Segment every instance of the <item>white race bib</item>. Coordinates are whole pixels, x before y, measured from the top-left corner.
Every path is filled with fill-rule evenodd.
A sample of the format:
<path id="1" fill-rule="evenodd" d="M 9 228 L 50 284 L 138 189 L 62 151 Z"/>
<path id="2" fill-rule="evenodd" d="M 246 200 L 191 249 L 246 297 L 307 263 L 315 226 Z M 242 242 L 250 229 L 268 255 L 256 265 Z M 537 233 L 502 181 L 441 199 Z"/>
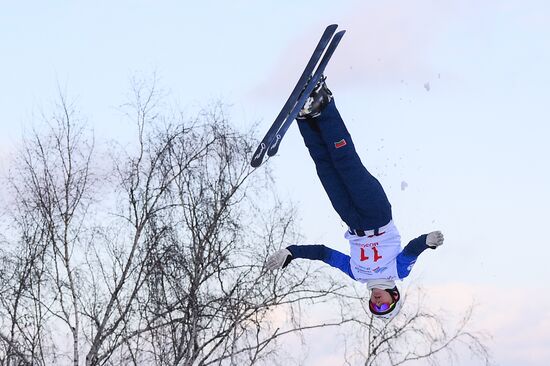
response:
<path id="1" fill-rule="evenodd" d="M 375 279 L 381 279 L 394 280 L 398 279 L 396 260 L 397 255 L 401 252 L 401 238 L 397 229 L 392 220 L 386 225 L 379 229 L 379 235 L 366 235 L 362 237 L 346 232 L 345 238 L 350 242 L 350 258 L 351 269 L 355 279 L 361 282 L 365 282 Z"/>

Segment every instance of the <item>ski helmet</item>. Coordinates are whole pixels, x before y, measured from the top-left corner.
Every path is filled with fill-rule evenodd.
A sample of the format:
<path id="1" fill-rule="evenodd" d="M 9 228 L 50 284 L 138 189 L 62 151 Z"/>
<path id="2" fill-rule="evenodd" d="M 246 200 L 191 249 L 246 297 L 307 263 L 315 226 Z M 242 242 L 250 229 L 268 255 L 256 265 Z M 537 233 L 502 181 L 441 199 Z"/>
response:
<path id="1" fill-rule="evenodd" d="M 369 300 L 369 309 L 374 317 L 388 321 L 394 317 L 398 314 L 402 306 L 400 299 L 400 294 L 396 286 L 395 288 L 389 289 L 385 289 L 392 297 L 395 301 L 391 304 L 383 304 L 380 306 L 378 306 Z"/>

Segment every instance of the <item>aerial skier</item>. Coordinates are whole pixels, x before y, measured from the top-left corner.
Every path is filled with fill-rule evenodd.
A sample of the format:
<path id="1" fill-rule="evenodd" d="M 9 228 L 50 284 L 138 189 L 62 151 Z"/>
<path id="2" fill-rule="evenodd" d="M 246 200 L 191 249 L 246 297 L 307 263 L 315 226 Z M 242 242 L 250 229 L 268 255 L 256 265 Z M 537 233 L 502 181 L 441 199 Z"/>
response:
<path id="1" fill-rule="evenodd" d="M 424 234 L 412 240 L 402 249 L 400 235 L 393 221 L 391 206 L 381 184 L 363 165 L 356 151 L 350 135 L 336 107 L 333 96 L 322 77 L 308 98 L 297 118 L 299 129 L 315 165 L 318 176 L 334 208 L 349 228 L 344 235 L 350 245 L 350 256 L 323 245 L 291 245 L 272 254 L 267 260 L 266 268 L 273 271 L 285 267 L 294 259 L 320 260 L 342 271 L 355 280 L 366 284 L 370 291 L 369 310 L 375 317 L 388 320 L 394 317 L 399 311 L 402 305 L 400 294 L 395 281 L 407 277 L 420 254 L 429 248 L 434 249 L 443 244 L 443 234 L 439 231 Z"/>

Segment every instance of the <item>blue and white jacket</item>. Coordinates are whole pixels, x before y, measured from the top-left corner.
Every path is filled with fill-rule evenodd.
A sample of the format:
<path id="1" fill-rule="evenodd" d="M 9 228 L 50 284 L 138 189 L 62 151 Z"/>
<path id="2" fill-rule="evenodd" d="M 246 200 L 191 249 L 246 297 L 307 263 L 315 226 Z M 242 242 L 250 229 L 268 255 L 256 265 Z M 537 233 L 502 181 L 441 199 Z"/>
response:
<path id="1" fill-rule="evenodd" d="M 320 260 L 342 271 L 355 280 L 366 283 L 376 280 L 392 280 L 403 279 L 408 276 L 419 255 L 427 248 L 426 241 L 427 233 L 412 240 L 402 250 L 400 236 L 393 222 L 392 220 L 387 225 L 379 229 L 378 235 L 367 231 L 364 236 L 359 236 L 348 231 L 345 236 L 350 244 L 350 256 L 323 245 L 292 245 L 286 248 L 292 253 L 292 259 L 300 258 L 314 260 Z"/>

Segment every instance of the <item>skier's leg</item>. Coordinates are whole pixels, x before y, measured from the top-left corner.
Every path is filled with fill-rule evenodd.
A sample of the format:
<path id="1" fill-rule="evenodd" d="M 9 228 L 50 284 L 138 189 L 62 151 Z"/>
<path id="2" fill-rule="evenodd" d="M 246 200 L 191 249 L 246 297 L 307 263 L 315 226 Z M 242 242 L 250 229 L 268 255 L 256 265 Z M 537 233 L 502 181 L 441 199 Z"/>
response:
<path id="1" fill-rule="evenodd" d="M 310 119 L 297 119 L 298 125 L 306 146 L 311 156 L 315 163 L 317 173 L 324 188 L 334 208 L 344 222 L 351 228 L 357 228 L 361 223 L 361 219 L 345 186 L 340 176 L 334 166 L 327 147 L 321 137 L 319 128 L 314 120 Z"/>
<path id="2" fill-rule="evenodd" d="M 350 227 L 354 229 L 371 230 L 386 225 L 391 219 L 391 206 L 379 181 L 369 173 L 362 163 L 356 151 L 350 135 L 335 105 L 334 99 L 323 109 L 321 114 L 313 119 L 319 127 L 321 135 L 335 168 L 344 184 L 361 218 L 360 227 Z"/>

